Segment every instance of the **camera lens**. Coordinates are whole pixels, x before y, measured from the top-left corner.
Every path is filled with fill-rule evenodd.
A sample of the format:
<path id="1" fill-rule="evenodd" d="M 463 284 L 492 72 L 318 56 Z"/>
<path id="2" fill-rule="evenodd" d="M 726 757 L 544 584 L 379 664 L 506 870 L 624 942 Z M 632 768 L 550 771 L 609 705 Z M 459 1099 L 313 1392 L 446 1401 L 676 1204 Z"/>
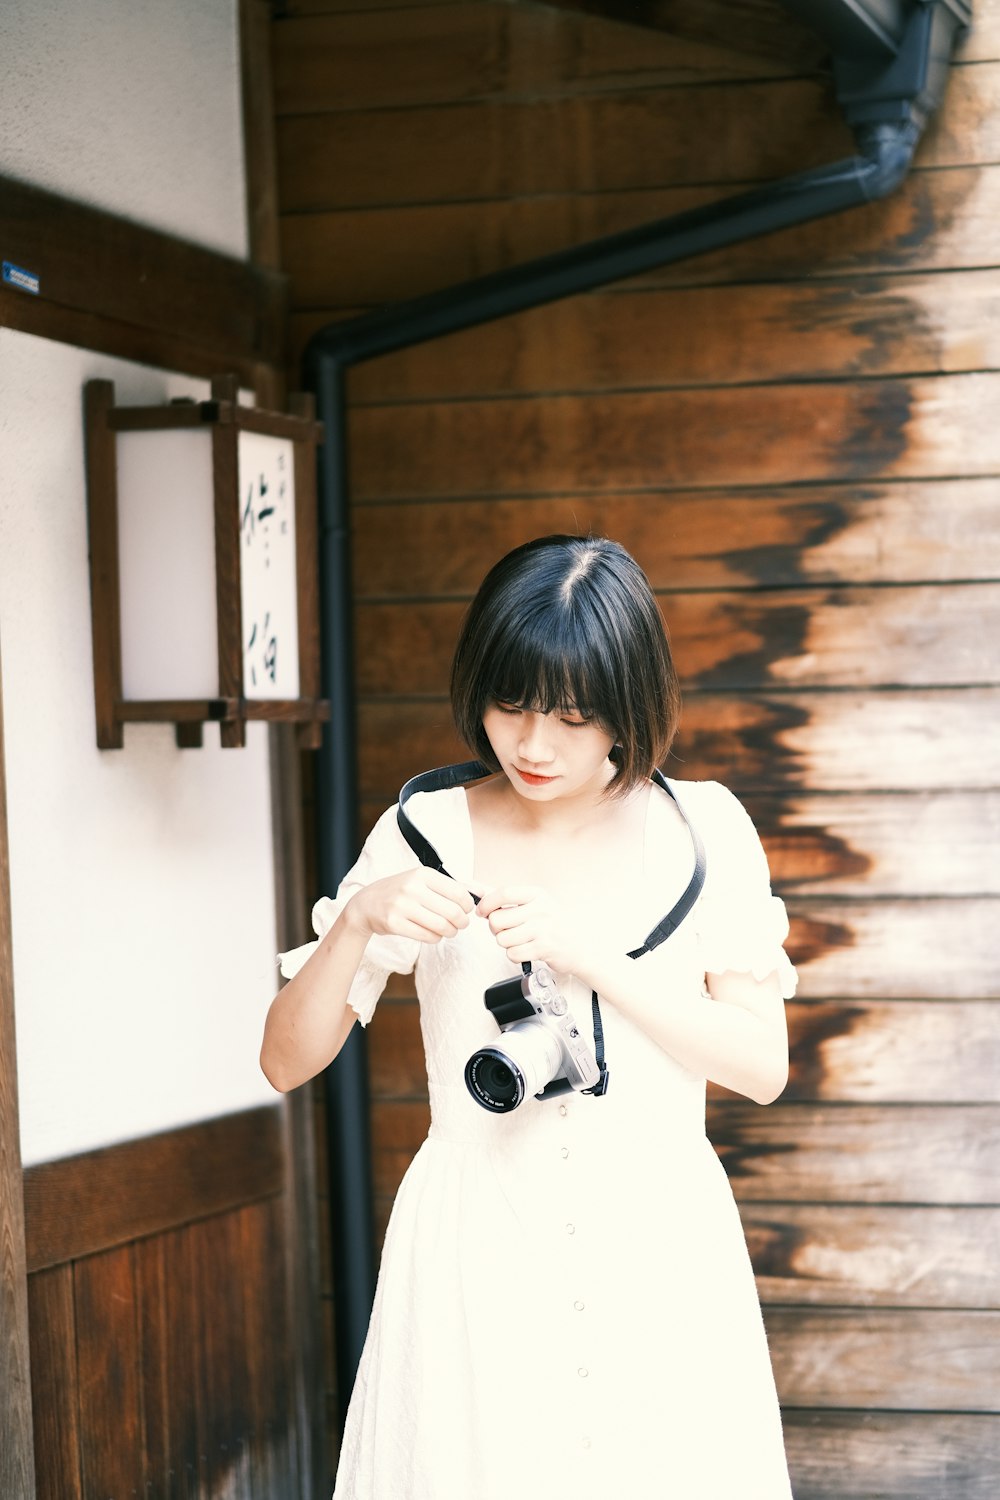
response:
<path id="1" fill-rule="evenodd" d="M 479 1104 L 492 1112 L 507 1112 L 519 1106 L 528 1094 L 538 1095 L 561 1070 L 562 1056 L 559 1040 L 553 1031 L 537 1017 L 508 1027 L 495 1045 L 481 1049 L 470 1058 L 465 1069 L 465 1079 L 470 1092 Z"/>
<path id="2" fill-rule="evenodd" d="M 523 1076 L 511 1066 L 510 1060 L 497 1050 L 486 1048 L 472 1055 L 465 1068 L 465 1079 L 473 1098 L 485 1108 L 497 1112 L 507 1112 L 517 1107 L 524 1098 L 525 1089 Z"/>

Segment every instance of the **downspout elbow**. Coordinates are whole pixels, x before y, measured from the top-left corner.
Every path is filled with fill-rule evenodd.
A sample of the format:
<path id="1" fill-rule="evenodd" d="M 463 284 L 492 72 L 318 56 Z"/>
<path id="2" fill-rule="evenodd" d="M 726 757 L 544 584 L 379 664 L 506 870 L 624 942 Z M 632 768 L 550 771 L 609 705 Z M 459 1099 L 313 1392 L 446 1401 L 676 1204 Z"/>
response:
<path id="1" fill-rule="evenodd" d="M 921 134 L 921 127 L 912 119 L 904 122 L 871 124 L 857 127 L 856 136 L 859 152 L 857 174 L 858 186 L 865 200 L 875 201 L 888 196 L 899 187 L 909 172 Z"/>

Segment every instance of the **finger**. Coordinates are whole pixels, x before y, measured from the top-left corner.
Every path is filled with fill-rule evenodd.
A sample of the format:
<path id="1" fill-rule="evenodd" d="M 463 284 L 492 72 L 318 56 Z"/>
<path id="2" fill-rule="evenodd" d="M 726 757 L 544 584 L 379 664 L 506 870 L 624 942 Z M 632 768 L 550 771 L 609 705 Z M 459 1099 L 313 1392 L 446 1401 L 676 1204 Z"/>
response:
<path id="1" fill-rule="evenodd" d="M 415 909 L 423 910 L 445 918 L 458 926 L 465 927 L 469 921 L 469 909 L 465 908 L 450 895 L 428 890 L 420 892 L 415 899 Z"/>
<path id="2" fill-rule="evenodd" d="M 444 896 L 448 897 L 459 905 L 464 912 L 471 912 L 474 906 L 474 899 L 467 889 L 451 877 L 433 869 L 425 868 L 424 872 L 426 888 Z"/>
<path id="3" fill-rule="evenodd" d="M 486 892 L 480 899 L 479 910 L 485 916 L 502 907 L 514 907 L 524 905 L 542 895 L 540 887 L 530 886 L 501 886 Z"/>

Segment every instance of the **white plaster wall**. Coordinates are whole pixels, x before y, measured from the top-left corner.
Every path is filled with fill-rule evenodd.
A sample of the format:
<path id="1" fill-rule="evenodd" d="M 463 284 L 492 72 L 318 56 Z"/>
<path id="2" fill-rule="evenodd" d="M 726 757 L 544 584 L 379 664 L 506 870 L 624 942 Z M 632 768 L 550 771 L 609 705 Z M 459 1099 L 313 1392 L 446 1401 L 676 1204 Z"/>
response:
<path id="1" fill-rule="evenodd" d="M 118 401 L 145 402 L 206 393 L 201 383 L 7 330 L 0 330 L 0 640 L 9 809 L 15 996 L 23 1157 L 28 1165 L 275 1099 L 256 1062 L 264 1014 L 276 985 L 274 891 L 266 727 L 251 724 L 247 749 L 222 751 L 215 727 L 206 728 L 204 749 L 179 752 L 170 726 L 127 726 L 124 750 L 100 752 L 95 743 L 81 392 L 92 376 L 114 379 Z"/>
<path id="2" fill-rule="evenodd" d="M 239 257 L 247 254 L 236 0 L 2 0 L 0 7 L 0 172 Z"/>

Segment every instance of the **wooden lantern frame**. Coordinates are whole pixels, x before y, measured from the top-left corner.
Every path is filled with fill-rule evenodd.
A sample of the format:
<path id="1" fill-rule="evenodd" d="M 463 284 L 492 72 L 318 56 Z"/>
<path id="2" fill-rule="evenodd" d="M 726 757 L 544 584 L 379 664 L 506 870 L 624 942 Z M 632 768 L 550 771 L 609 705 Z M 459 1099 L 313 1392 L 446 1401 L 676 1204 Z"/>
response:
<path id="1" fill-rule="evenodd" d="M 126 722 L 173 722 L 179 748 L 201 747 L 205 722 L 219 722 L 222 747 L 244 747 L 249 719 L 297 723 L 299 743 L 307 749 L 320 746 L 323 721 L 330 718 L 330 703 L 320 697 L 319 610 L 316 485 L 316 445 L 324 439 L 311 393 L 293 394 L 287 414 L 239 404 L 239 378 L 229 374 L 212 378 L 210 401 L 181 401 L 152 406 L 116 406 L 113 382 L 95 379 L 85 385 L 84 406 L 94 677 L 98 748 L 122 748 Z M 196 427 L 211 426 L 219 695 L 208 699 L 126 700 L 123 695 L 116 433 Z M 248 699 L 244 696 L 238 443 L 241 430 L 292 440 L 294 457 L 299 695 L 297 699 Z"/>

